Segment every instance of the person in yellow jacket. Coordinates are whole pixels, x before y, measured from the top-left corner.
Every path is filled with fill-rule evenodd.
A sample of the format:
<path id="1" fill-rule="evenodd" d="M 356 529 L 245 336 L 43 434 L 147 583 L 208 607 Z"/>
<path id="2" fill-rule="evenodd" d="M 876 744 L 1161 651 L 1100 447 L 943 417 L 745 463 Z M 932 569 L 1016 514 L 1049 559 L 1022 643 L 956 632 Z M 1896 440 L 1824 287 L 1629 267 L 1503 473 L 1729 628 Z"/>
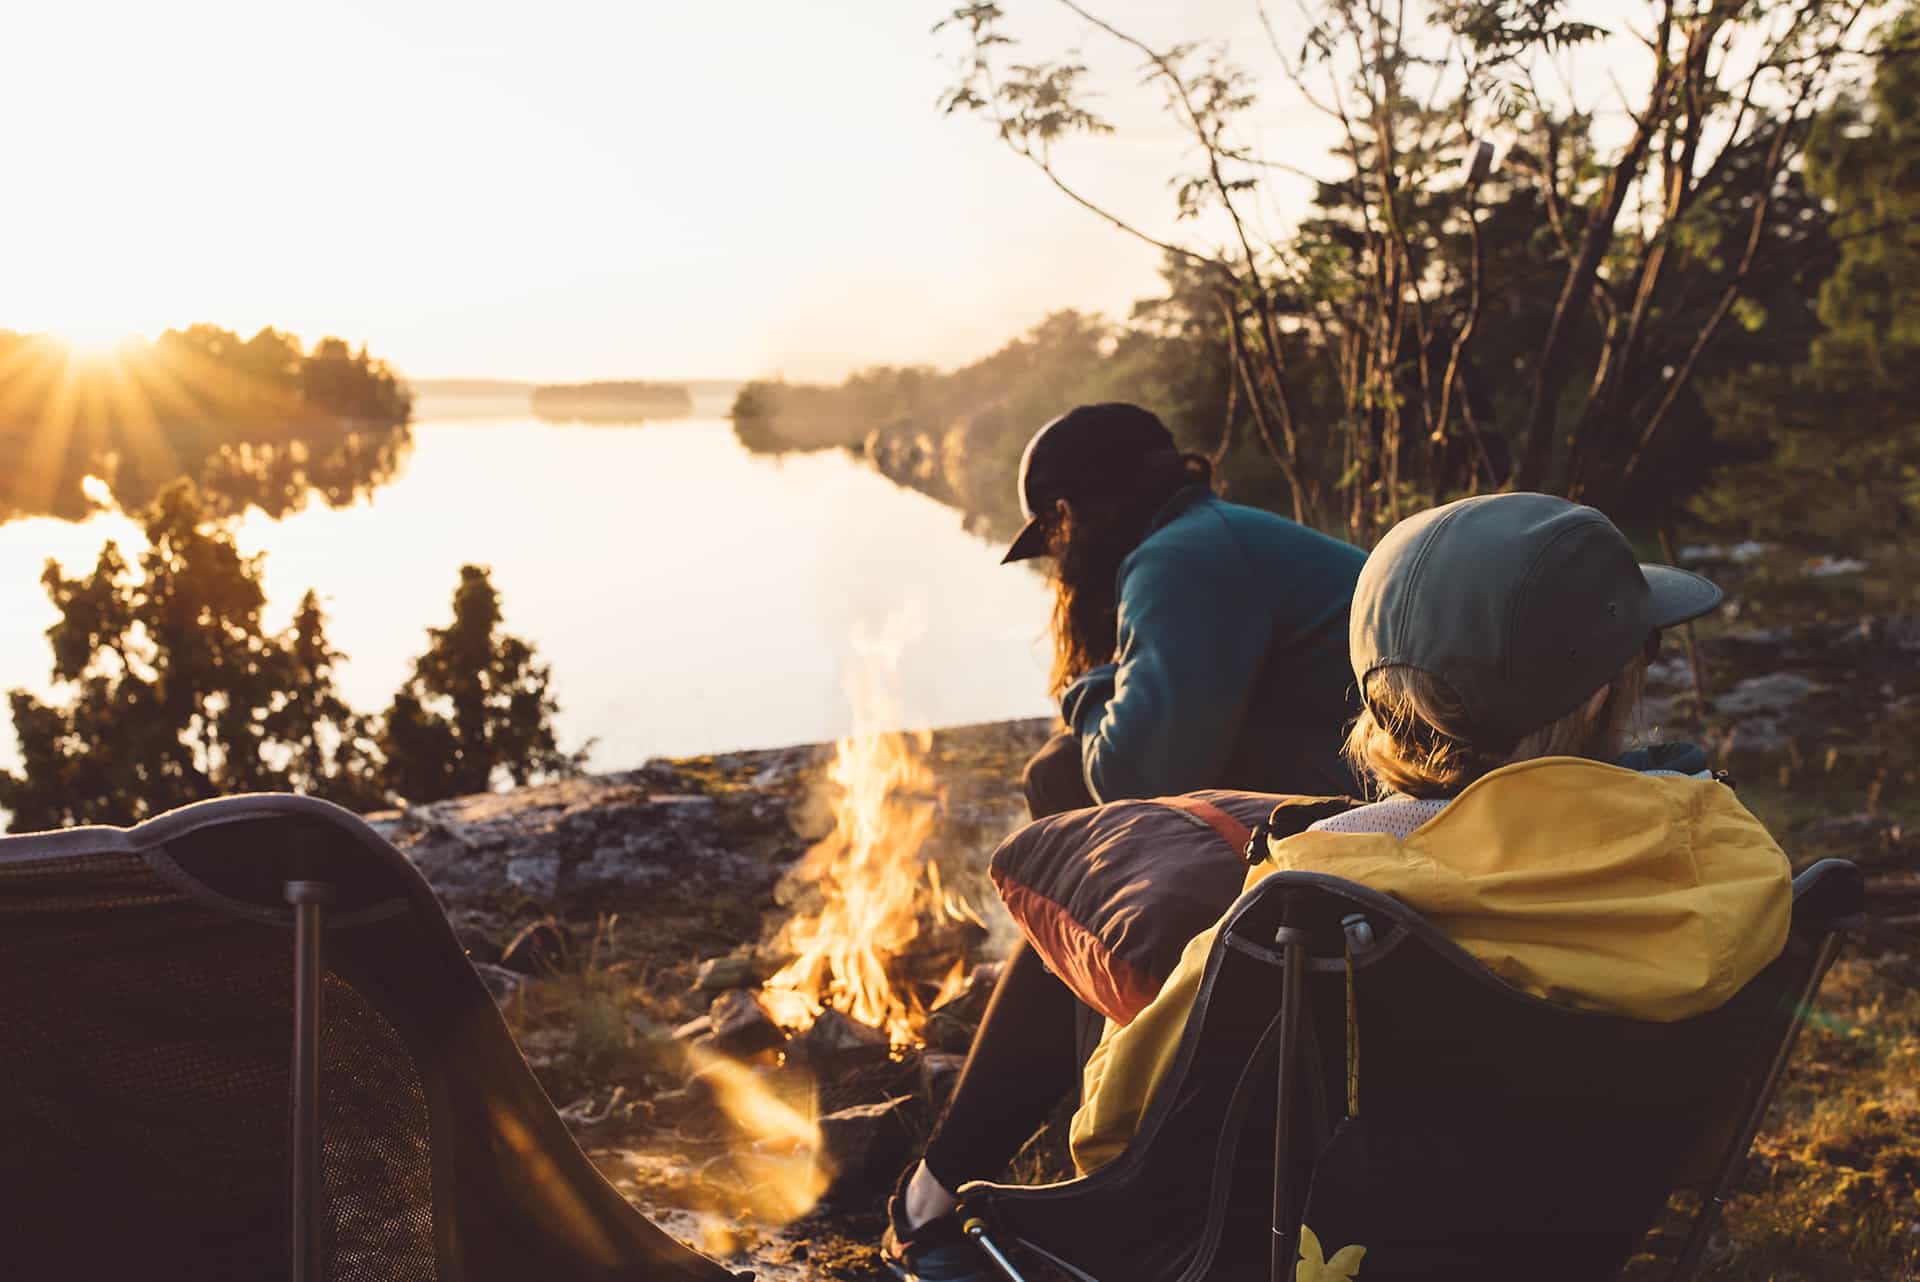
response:
<path id="1" fill-rule="evenodd" d="M 1775 841 L 1698 756 L 1646 770 L 1619 764 L 1661 630 L 1712 610 L 1723 596 L 1708 580 L 1671 567 L 1639 565 L 1623 535 L 1600 512 L 1546 495 L 1504 494 L 1462 500 L 1410 517 L 1387 534 L 1362 569 L 1350 618 L 1350 656 L 1365 708 L 1347 738 L 1346 755 L 1384 797 L 1271 844 L 1247 885 L 1283 869 L 1323 872 L 1367 885 L 1418 910 L 1497 976 L 1549 1000 L 1651 1020 L 1674 1021 L 1718 1007 L 1782 951 L 1792 910 L 1788 862 Z M 1082 1102 L 1070 1128 L 1074 1163 L 1086 1173 L 1124 1150 L 1171 1062 L 1213 940 L 1212 930 L 1192 940 L 1158 997 L 1125 1027 L 1110 1025 L 1084 1068 Z"/>

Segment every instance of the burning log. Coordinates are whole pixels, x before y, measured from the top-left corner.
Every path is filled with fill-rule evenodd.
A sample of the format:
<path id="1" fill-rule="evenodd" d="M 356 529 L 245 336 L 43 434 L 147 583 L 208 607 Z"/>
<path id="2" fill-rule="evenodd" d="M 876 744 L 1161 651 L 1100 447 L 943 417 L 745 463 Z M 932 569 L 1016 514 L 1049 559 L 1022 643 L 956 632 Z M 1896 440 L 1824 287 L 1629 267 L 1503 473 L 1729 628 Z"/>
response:
<path id="1" fill-rule="evenodd" d="M 815 1018 L 811 1025 L 787 1042 L 788 1061 L 805 1065 L 823 1078 L 842 1066 L 862 1062 L 867 1063 L 887 1059 L 892 1045 L 885 1031 L 858 1022 L 830 1007 Z"/>
<path id="2" fill-rule="evenodd" d="M 973 970 L 958 989 L 946 1000 L 936 1005 L 929 1015 L 926 1027 L 926 1042 L 944 1051 L 964 1054 L 970 1047 L 998 981 L 1002 966 L 998 963 L 984 963 Z"/>
<path id="3" fill-rule="evenodd" d="M 709 959 L 701 964 L 694 982 L 694 989 L 709 992 L 722 992 L 729 989 L 743 989 L 757 986 L 765 979 L 768 972 L 755 958 L 745 956 L 731 955 Z"/>

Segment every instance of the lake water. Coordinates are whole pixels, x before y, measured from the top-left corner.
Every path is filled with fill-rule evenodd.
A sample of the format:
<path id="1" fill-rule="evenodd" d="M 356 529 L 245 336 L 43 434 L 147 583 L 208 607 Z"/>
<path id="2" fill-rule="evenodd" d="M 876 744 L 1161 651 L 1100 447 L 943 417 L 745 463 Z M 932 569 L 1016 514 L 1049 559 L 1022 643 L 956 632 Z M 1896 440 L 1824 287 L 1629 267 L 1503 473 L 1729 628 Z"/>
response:
<path id="1" fill-rule="evenodd" d="M 555 425 L 528 418 L 423 418 L 405 472 L 359 505 L 337 510 L 316 504 L 276 522 L 252 512 L 238 527 L 243 549 L 264 554 L 269 627 L 283 627 L 308 586 L 322 594 L 331 642 L 349 656 L 338 680 L 356 709 L 382 710 L 426 643 L 425 628 L 446 624 L 461 564 L 490 566 L 509 630 L 531 641 L 553 672 L 562 747 L 596 740 L 590 764 L 602 770 L 634 766 L 649 757 L 828 740 L 851 728 L 846 679 L 853 638 L 912 619 L 898 674 L 903 721 L 934 726 L 1046 713 L 1045 586 L 1029 569 L 998 566 L 1000 548 L 964 531 L 958 512 L 891 483 L 857 458 L 837 451 L 773 458 L 748 454 L 719 417 L 620 427 Z M 43 634 L 56 615 L 37 579 L 48 556 L 74 574 L 88 567 L 108 537 L 137 550 L 139 533 L 123 515 L 104 513 L 80 524 L 33 518 L 0 526 L 0 684 L 45 690 L 51 657 Z M 9 729 L 0 761 L 18 762 Z"/>

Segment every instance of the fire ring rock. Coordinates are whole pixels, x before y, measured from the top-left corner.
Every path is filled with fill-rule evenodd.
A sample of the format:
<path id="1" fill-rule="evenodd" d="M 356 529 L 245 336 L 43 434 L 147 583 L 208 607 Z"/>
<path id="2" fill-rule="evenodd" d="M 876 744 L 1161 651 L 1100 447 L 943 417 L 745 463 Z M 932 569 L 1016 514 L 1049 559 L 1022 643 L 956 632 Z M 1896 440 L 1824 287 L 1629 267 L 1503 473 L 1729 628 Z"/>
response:
<path id="1" fill-rule="evenodd" d="M 917 1088 L 922 1098 L 936 1111 L 944 1107 L 951 1095 L 966 1061 L 963 1055 L 937 1051 L 928 1051 L 921 1056 L 917 1068 Z"/>
<path id="2" fill-rule="evenodd" d="M 853 1200 L 878 1193 L 889 1187 L 909 1158 L 916 1142 L 918 1102 L 909 1094 L 871 1104 L 844 1109 L 819 1119 L 822 1153 L 835 1175 L 827 1196 L 842 1200 Z"/>
<path id="3" fill-rule="evenodd" d="M 736 1058 L 744 1058 L 766 1050 L 777 1048 L 784 1044 L 786 1036 L 752 992 L 740 988 L 721 993 L 708 1010 L 712 1029 L 706 1044 L 716 1051 Z"/>

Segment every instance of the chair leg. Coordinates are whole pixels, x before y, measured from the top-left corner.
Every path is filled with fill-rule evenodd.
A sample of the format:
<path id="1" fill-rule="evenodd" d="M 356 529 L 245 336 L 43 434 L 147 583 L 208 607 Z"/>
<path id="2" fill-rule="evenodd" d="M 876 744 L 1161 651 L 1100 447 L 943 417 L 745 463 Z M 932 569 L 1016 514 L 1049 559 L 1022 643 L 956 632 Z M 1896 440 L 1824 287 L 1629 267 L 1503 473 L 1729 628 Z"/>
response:
<path id="1" fill-rule="evenodd" d="M 1026 1282 L 1025 1278 L 1002 1250 L 991 1238 L 984 1220 L 974 1216 L 963 1223 L 963 1230 L 1008 1282 Z"/>
<path id="2" fill-rule="evenodd" d="M 321 1022 L 324 968 L 323 938 L 325 905 L 332 901 L 331 888 L 323 882 L 298 880 L 285 883 L 284 897 L 295 909 L 293 1032 L 289 1130 L 290 1276 L 293 1282 L 320 1282 L 322 1269 L 320 1233 L 322 1181 L 319 1099 Z"/>
<path id="3" fill-rule="evenodd" d="M 1277 1049 L 1277 1095 L 1274 1133 L 1271 1282 L 1291 1282 L 1297 1251 L 1297 1220 L 1290 1174 L 1290 1128 L 1296 1084 L 1295 1062 L 1304 992 L 1304 973 L 1307 957 L 1307 934 L 1301 928 L 1282 926 L 1276 932 L 1275 943 L 1281 947 L 1284 963 L 1280 1032 Z"/>

